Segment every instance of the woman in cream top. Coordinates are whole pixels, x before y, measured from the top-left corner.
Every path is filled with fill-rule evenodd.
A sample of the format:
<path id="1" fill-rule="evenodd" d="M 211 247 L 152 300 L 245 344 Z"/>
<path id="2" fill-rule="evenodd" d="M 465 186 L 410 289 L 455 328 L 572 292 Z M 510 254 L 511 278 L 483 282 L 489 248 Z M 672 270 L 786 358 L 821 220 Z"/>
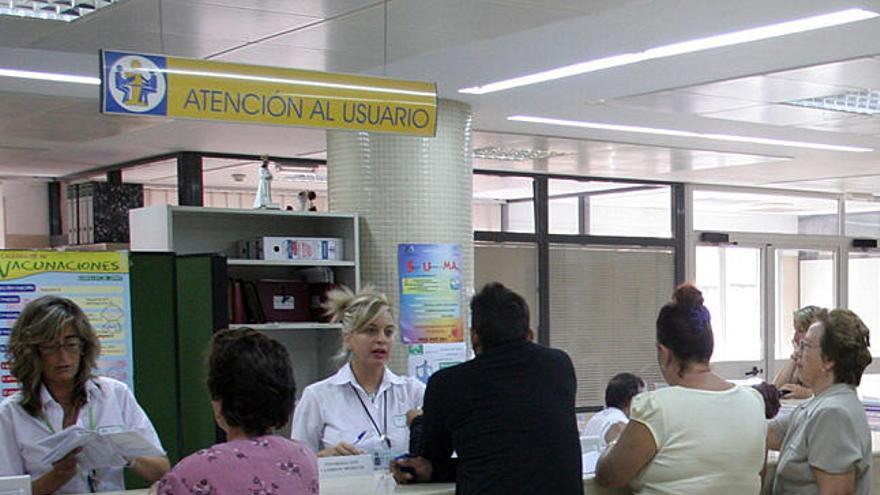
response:
<path id="1" fill-rule="evenodd" d="M 636 396 L 633 400 L 630 421 L 616 442 L 609 445 L 597 464 L 597 480 L 600 485 L 619 487 L 628 485 L 638 494 L 701 494 L 724 495 L 759 494 L 761 485 L 760 473 L 764 466 L 766 429 L 763 400 L 755 389 L 733 385 L 712 372 L 709 363 L 714 346 L 709 313 L 704 306 L 701 292 L 689 284 L 677 288 L 672 302 L 662 308 L 657 320 L 657 346 L 660 369 L 669 387 Z"/>

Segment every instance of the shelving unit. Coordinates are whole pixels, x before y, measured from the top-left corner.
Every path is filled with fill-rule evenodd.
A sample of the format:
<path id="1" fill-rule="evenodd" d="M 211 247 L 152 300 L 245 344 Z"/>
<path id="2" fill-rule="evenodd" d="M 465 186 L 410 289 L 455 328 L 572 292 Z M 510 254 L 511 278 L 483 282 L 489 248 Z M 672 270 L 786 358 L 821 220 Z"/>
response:
<path id="1" fill-rule="evenodd" d="M 226 257 L 225 272 L 216 276 L 246 280 L 275 279 L 296 279 L 300 270 L 316 267 L 328 267 L 332 269 L 335 283 L 343 284 L 356 290 L 360 285 L 358 215 L 345 213 L 297 212 L 270 210 L 248 210 L 161 205 L 130 210 L 131 250 L 173 252 L 178 255 L 218 253 Z M 338 351 L 340 325 L 320 322 L 271 322 L 260 324 L 238 324 L 229 326 L 233 328 L 249 327 L 265 333 L 282 342 L 290 352 L 299 393 L 309 384 L 336 372 L 330 358 Z M 342 239 L 343 260 L 258 260 L 237 258 L 239 241 L 263 236 L 334 237 Z"/>
<path id="2" fill-rule="evenodd" d="M 322 331 L 341 330 L 342 324 L 332 323 L 306 322 L 278 322 L 276 323 L 254 324 L 230 324 L 229 328 L 237 329 L 244 328 L 250 328 L 255 330 L 268 332 L 277 331 Z"/>
<path id="3" fill-rule="evenodd" d="M 354 267 L 356 262 L 350 261 L 316 260 L 292 260 L 288 261 L 268 260 L 236 259 L 228 259 L 226 263 L 230 266 L 268 267 L 275 266 L 281 267 L 286 266 L 311 267 L 317 266 L 338 267 Z"/>

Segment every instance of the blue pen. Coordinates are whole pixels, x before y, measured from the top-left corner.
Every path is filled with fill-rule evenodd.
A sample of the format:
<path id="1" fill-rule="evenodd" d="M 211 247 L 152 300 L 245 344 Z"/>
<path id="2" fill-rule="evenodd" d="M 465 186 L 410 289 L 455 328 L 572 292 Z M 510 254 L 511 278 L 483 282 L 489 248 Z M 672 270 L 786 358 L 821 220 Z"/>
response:
<path id="1" fill-rule="evenodd" d="M 356 439 L 353 443 L 353 445 L 356 445 L 363 439 L 367 432 L 368 431 L 364 430 L 358 435 Z"/>

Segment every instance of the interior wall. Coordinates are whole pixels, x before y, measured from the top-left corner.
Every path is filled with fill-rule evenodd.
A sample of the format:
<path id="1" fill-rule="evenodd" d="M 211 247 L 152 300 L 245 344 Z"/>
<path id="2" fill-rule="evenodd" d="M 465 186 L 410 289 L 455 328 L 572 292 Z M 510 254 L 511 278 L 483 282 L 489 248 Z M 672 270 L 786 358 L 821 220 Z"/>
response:
<path id="1" fill-rule="evenodd" d="M 0 192 L 2 200 L 2 235 L 3 248 L 15 249 L 20 248 L 40 248 L 49 246 L 49 203 L 47 182 L 39 180 L 6 180 L 0 186 Z"/>

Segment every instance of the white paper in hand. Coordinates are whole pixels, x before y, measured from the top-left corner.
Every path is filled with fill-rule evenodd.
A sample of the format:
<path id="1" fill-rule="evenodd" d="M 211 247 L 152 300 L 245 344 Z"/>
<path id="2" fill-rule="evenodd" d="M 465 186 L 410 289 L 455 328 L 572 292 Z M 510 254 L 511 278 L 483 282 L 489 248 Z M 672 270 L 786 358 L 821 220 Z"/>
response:
<path id="1" fill-rule="evenodd" d="M 82 451 L 78 456 L 78 462 L 81 468 L 88 470 L 112 467 L 120 467 L 126 464 L 125 457 L 160 456 L 165 454 L 150 442 L 140 433 L 132 430 L 124 430 L 120 427 L 102 428 L 98 431 L 90 431 L 78 425 L 74 425 L 48 437 L 39 442 L 40 445 L 51 450 L 43 457 L 43 462 L 47 464 L 55 463 L 74 449 L 82 447 Z"/>
<path id="2" fill-rule="evenodd" d="M 61 459 L 74 449 L 82 447 L 91 441 L 97 434 L 78 425 L 73 425 L 59 432 L 53 434 L 37 443 L 40 446 L 50 450 L 42 459 L 42 463 L 48 465 L 53 464 Z"/>

